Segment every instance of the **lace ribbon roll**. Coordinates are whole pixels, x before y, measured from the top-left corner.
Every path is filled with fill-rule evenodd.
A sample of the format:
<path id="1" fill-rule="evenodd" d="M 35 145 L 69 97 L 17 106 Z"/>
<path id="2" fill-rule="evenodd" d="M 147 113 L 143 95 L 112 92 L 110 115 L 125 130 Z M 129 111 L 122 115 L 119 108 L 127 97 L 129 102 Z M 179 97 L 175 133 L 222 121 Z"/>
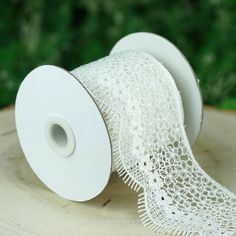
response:
<path id="1" fill-rule="evenodd" d="M 79 90 L 74 90 L 75 84 L 70 85 L 71 80 L 66 81 L 52 73 L 53 78 L 50 82 L 42 81 L 44 76 L 43 69 L 38 73 L 34 75 L 34 81 L 29 80 L 33 76 L 29 76 L 19 93 L 16 108 L 18 133 L 24 151 L 30 164 L 36 173 L 49 188 L 66 198 L 75 199 L 76 194 L 81 193 L 86 189 L 75 190 L 77 181 L 86 182 L 89 189 L 98 185 L 96 177 L 102 175 L 104 179 L 109 179 L 109 173 L 103 173 L 105 167 L 109 166 L 109 152 L 111 151 L 119 176 L 135 191 L 139 191 L 138 209 L 142 221 L 147 228 L 156 232 L 169 233 L 176 235 L 236 235 L 236 198 L 234 194 L 216 182 L 203 171 L 193 156 L 184 128 L 184 120 L 181 99 L 173 78 L 166 68 L 156 59 L 149 54 L 141 52 L 125 51 L 101 59 L 73 70 L 71 74 L 84 86 L 98 107 L 107 129 L 111 144 L 111 150 L 106 146 L 107 142 L 105 134 L 98 133 L 103 130 L 101 117 L 86 117 L 83 113 L 76 114 L 76 102 L 82 107 L 81 96 L 76 97 L 76 93 L 83 93 Z M 23 114 L 22 107 L 28 110 L 39 103 L 41 111 L 31 116 Z M 27 129 L 29 122 L 38 122 L 39 124 L 34 131 Z M 44 91 L 29 91 L 32 86 L 40 86 L 44 83 Z M 87 160 L 80 152 L 94 154 L 94 160 Z M 25 104 L 24 95 L 27 89 L 27 96 L 32 96 L 32 102 Z M 35 140 L 28 144 L 30 138 L 35 131 Z M 92 115 L 94 107 L 88 105 L 87 109 Z M 39 153 L 37 157 L 32 157 L 35 147 Z M 49 113 L 50 109 L 54 110 L 53 116 L 44 116 Z M 107 155 L 103 156 L 100 150 L 104 148 Z M 90 125 L 86 126 L 87 130 L 82 129 L 86 121 Z M 62 84 L 66 92 L 62 95 Z M 45 153 L 49 155 L 51 159 L 45 157 Z M 47 99 L 41 97 L 46 93 Z M 90 197 L 84 196 L 83 201 Z M 93 137 L 95 129 L 97 136 Z"/>
<path id="2" fill-rule="evenodd" d="M 196 233 L 203 235 L 236 235 L 236 196 L 210 178 L 200 167 L 194 158 L 184 130 L 182 111 L 182 105 L 177 88 L 172 77 L 162 64 L 148 54 L 129 52 L 123 52 L 75 69 L 72 73 L 89 91 L 100 108 L 108 128 L 112 143 L 113 157 L 116 163 L 119 176 L 134 190 L 142 189 L 139 200 L 139 210 L 142 220 L 146 227 L 159 232 L 182 232 L 190 235 Z"/>

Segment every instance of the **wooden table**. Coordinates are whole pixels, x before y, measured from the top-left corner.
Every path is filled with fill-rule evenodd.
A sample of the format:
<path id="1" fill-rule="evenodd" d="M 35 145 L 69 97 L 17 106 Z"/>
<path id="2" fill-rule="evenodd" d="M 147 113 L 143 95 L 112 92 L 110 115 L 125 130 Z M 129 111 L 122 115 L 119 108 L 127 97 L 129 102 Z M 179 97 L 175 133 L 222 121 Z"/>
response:
<path id="1" fill-rule="evenodd" d="M 53 193 L 42 184 L 34 174 L 25 159 L 18 141 L 14 121 L 14 107 L 0 111 L 0 235 L 4 236 L 8 235 L 12 236 L 16 235 L 59 236 L 73 235 L 80 236 L 114 236 L 133 235 L 137 236 L 158 235 L 150 232 L 144 229 L 138 217 L 136 208 L 137 195 L 124 184 L 114 172 L 109 183 L 104 192 L 94 199 L 84 203 L 78 203 L 65 200 Z M 236 150 L 236 113 L 219 111 L 208 107 L 205 112 L 204 122 L 201 134 L 194 148 L 194 152 L 202 167 L 214 178 L 221 183 L 228 187 L 231 191 L 236 192 L 236 158 L 235 154 Z"/>

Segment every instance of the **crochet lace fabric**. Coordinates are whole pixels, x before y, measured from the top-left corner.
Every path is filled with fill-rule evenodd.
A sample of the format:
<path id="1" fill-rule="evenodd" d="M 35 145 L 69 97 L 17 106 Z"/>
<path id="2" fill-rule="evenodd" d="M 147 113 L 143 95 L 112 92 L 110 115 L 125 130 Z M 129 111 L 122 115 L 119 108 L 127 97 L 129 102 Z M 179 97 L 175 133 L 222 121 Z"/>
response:
<path id="1" fill-rule="evenodd" d="M 71 72 L 87 89 L 97 104 L 103 116 L 110 135 L 114 160 L 116 164 L 119 176 L 133 189 L 142 192 L 139 196 L 138 207 L 141 219 L 146 227 L 156 232 L 169 233 L 176 235 L 236 235 L 236 196 L 228 190 L 216 182 L 204 172 L 194 158 L 186 136 L 183 121 L 181 100 L 177 88 L 171 75 L 161 63 L 149 54 L 139 52 L 127 51 L 110 56 L 80 67 Z"/>

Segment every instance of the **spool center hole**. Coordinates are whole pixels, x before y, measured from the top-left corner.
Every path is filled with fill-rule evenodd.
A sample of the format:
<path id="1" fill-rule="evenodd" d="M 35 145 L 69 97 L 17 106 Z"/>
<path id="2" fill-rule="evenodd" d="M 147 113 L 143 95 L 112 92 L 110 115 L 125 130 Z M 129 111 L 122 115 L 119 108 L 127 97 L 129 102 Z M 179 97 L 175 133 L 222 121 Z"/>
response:
<path id="1" fill-rule="evenodd" d="M 46 140 L 47 141 L 49 145 L 55 153 L 63 157 L 67 157 L 71 155 L 73 152 L 75 148 L 75 137 L 72 129 L 69 123 L 64 119 L 60 116 L 55 114 L 51 114 L 53 115 L 48 116 L 44 124 L 44 132 Z"/>
<path id="2" fill-rule="evenodd" d="M 61 147 L 65 147 L 67 145 L 68 139 L 66 132 L 63 127 L 58 124 L 53 124 L 51 127 L 51 137 L 54 143 L 59 146 Z"/>

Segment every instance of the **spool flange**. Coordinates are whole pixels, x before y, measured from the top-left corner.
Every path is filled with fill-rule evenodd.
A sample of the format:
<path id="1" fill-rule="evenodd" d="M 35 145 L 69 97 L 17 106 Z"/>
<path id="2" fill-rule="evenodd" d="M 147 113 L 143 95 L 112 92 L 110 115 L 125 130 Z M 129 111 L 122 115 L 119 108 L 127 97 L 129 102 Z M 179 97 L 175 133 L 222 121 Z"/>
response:
<path id="1" fill-rule="evenodd" d="M 15 114 L 16 116 L 16 125 L 19 139 L 24 153 L 31 167 L 42 182 L 52 190 L 64 198 L 77 201 L 85 201 L 95 197 L 104 189 L 108 182 L 111 172 L 112 159 L 111 144 L 106 126 L 102 116 L 92 97 L 79 81 L 70 73 L 63 69 L 55 66 L 45 65 L 35 69 L 28 74 L 22 83 L 17 94 Z"/>

